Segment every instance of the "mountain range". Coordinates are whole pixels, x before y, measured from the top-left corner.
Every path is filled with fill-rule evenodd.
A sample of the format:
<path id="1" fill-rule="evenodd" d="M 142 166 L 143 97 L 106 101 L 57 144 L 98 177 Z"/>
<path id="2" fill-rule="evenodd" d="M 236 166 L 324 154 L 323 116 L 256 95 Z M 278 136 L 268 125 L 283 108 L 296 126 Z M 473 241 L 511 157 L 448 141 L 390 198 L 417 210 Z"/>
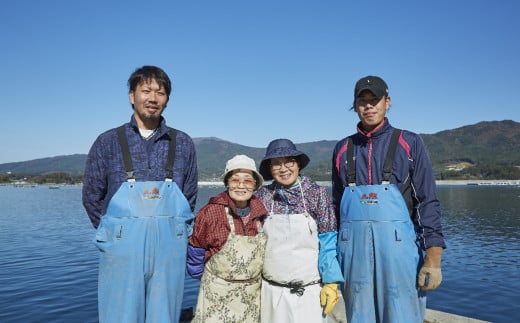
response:
<path id="1" fill-rule="evenodd" d="M 450 130 L 446 130 L 433 134 L 420 134 L 429 152 L 437 178 L 448 176 L 459 175 L 470 169 L 478 167 L 481 178 L 486 176 L 481 173 L 489 169 L 493 170 L 506 168 L 520 171 L 520 123 L 510 120 L 501 121 L 485 121 Z M 226 161 L 237 154 L 245 154 L 256 160 L 258 166 L 265 152 L 265 147 L 258 148 L 241 145 L 213 137 L 193 138 L 196 148 L 199 172 L 199 180 L 203 181 L 216 179 L 222 174 Z M 42 175 L 59 172 L 77 176 L 82 175 L 86 159 L 86 154 L 74 154 L 37 159 L 26 161 L 0 164 L 0 174 L 15 174 Z M 329 180 L 332 152 L 337 140 L 322 140 L 318 141 L 296 144 L 297 148 L 306 153 L 312 160 L 303 172 L 317 180 Z"/>

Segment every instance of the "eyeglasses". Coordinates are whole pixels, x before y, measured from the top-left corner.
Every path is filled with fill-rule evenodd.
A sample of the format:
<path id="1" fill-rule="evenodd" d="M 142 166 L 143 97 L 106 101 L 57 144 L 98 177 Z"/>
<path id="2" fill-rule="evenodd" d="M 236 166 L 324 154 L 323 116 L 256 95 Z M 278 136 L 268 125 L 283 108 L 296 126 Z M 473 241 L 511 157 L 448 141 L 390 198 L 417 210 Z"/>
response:
<path id="1" fill-rule="evenodd" d="M 244 178 L 234 177 L 230 177 L 228 180 L 228 187 L 232 189 L 235 189 L 242 183 L 245 188 L 249 190 L 251 190 L 255 188 L 256 184 L 256 180 L 252 178 Z"/>
<path id="2" fill-rule="evenodd" d="M 283 164 L 286 168 L 290 168 L 294 166 L 296 162 L 296 160 L 294 159 L 289 159 L 291 160 L 279 161 L 271 161 L 270 166 L 272 170 L 277 171 L 281 169 Z"/>

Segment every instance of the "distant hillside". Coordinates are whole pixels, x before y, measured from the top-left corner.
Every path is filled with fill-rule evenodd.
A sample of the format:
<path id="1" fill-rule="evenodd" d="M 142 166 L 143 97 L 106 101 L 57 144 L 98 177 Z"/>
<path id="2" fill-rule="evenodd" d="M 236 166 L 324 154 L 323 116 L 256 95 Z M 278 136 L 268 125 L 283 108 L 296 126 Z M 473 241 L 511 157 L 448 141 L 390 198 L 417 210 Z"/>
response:
<path id="1" fill-rule="evenodd" d="M 469 170 L 474 170 L 463 176 L 472 177 L 490 178 L 494 176 L 511 176 L 511 173 L 497 174 L 497 171 L 515 169 L 514 166 L 520 166 L 520 123 L 509 120 L 499 121 L 482 122 L 451 130 L 442 131 L 435 134 L 421 134 L 429 151 L 436 174 L 438 178 L 459 177 Z M 208 138 L 194 138 L 197 154 L 200 180 L 209 180 L 220 177 L 227 160 L 237 154 L 245 154 L 256 160 L 258 165 L 265 152 L 265 147 L 257 148 L 245 146 L 222 140 L 214 137 Z M 75 176 L 82 175 L 86 159 L 86 154 L 74 154 L 76 155 L 58 156 L 13 163 L 0 164 L 0 173 L 43 175 L 55 172 L 64 172 Z M 303 172 L 319 180 L 329 180 L 332 151 L 336 141 L 321 141 L 296 144 L 298 148 L 309 155 L 311 162 Z M 516 168 L 520 173 L 520 168 Z M 519 179 L 520 177 L 510 179 Z"/>
<path id="2" fill-rule="evenodd" d="M 442 131 L 432 135 L 421 135 L 429 151 L 432 163 L 442 165 L 454 162 L 465 161 L 474 164 L 490 163 L 508 165 L 520 165 L 520 123 L 509 120 L 503 121 L 482 122 L 452 130 Z"/>
<path id="3" fill-rule="evenodd" d="M 43 158 L 20 162 L 0 164 L 0 173 L 3 174 L 7 173 L 20 174 L 40 175 L 44 175 L 49 173 L 62 172 L 68 173 L 72 175 L 79 175 L 83 174 L 86 158 L 86 154 L 75 154 L 73 155 L 67 155 Z"/>
<path id="4" fill-rule="evenodd" d="M 249 156 L 257 161 L 257 168 L 265 153 L 265 148 L 255 148 L 236 144 L 216 138 L 195 138 L 194 140 L 197 152 L 198 165 L 199 169 L 199 177 L 202 179 L 218 178 L 222 173 L 224 169 L 226 161 L 237 154 L 244 154 Z M 307 143 L 296 144 L 297 148 L 309 155 L 311 162 L 305 171 L 312 170 L 316 173 L 319 169 L 322 172 L 330 172 L 330 168 L 332 151 L 336 142 L 334 141 L 319 141 Z"/>

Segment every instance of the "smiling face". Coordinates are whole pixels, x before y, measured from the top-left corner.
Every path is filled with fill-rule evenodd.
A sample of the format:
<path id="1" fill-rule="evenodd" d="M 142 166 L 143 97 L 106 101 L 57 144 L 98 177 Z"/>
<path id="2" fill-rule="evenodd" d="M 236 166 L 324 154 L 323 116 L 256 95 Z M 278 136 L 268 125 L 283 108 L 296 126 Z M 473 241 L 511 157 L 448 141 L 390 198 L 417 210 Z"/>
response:
<path id="1" fill-rule="evenodd" d="M 139 128 L 151 130 L 157 128 L 160 122 L 162 113 L 166 107 L 168 100 L 168 96 L 164 88 L 158 84 L 155 79 L 148 79 L 150 80 L 139 83 L 134 91 L 130 91 L 129 98 L 134 110 L 134 115 Z"/>
<path id="2" fill-rule="evenodd" d="M 281 158 L 274 158 L 270 159 L 270 169 L 273 179 L 281 185 L 287 187 L 292 186 L 297 181 L 299 174 L 299 165 L 297 160 L 293 157 L 283 157 Z"/>
<path id="3" fill-rule="evenodd" d="M 373 130 L 383 123 L 387 111 L 390 107 L 390 96 L 385 96 L 378 99 L 371 91 L 365 90 L 359 95 L 355 101 L 354 109 L 357 113 L 362 125 L 364 130 L 369 132 Z"/>
<path id="4" fill-rule="evenodd" d="M 254 190 L 256 186 L 256 181 L 253 175 L 253 171 L 242 169 L 237 169 L 232 172 L 231 176 L 228 177 L 226 181 L 226 185 L 228 189 L 228 193 L 230 197 L 238 208 L 243 208 L 247 206 L 248 202 L 251 198 Z"/>

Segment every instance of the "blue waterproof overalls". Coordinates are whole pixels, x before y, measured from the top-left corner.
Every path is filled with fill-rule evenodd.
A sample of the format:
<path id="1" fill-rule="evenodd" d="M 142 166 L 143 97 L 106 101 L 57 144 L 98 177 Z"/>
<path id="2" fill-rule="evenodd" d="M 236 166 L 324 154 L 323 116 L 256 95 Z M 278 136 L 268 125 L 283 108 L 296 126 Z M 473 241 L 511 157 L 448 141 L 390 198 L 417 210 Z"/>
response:
<path id="1" fill-rule="evenodd" d="M 127 182 L 123 183 L 109 202 L 106 213 L 102 218 L 96 233 L 95 243 L 100 251 L 98 291 L 99 317 L 100 322 L 179 322 L 183 296 L 188 230 L 193 217 L 189 203 L 172 178 L 175 149 L 175 133 L 173 131 L 169 149 L 167 176 L 165 181 L 134 182 L 133 169 L 125 134 L 119 129 L 119 137 L 128 176 Z"/>
<path id="2" fill-rule="evenodd" d="M 423 322 L 426 302 L 426 298 L 416 285 L 418 269 L 422 261 L 422 253 L 417 244 L 415 231 L 404 198 L 395 184 L 363 185 L 355 186 L 355 162 L 352 139 L 349 138 L 347 152 L 348 180 L 349 186 L 345 188 L 340 205 L 340 228 L 338 240 L 338 256 L 345 280 L 343 291 L 348 323 L 387 322 L 398 323 Z M 395 130 L 397 134 L 393 136 L 385 161 L 383 179 L 383 183 L 389 182 L 399 130 Z"/>

